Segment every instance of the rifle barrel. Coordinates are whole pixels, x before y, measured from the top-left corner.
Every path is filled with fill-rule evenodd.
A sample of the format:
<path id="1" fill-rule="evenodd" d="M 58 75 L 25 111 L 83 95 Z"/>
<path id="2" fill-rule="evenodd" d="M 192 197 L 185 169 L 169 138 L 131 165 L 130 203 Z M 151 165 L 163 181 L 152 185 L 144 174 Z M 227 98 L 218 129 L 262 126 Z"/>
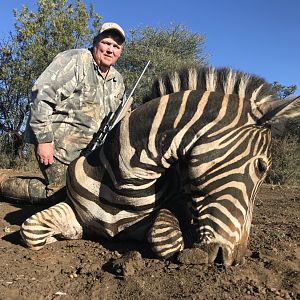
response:
<path id="1" fill-rule="evenodd" d="M 149 63 L 150 65 L 150 59 L 145 66 L 141 74 L 135 84 L 130 93 L 128 97 L 129 100 L 130 96 L 131 98 L 136 88 L 139 83 L 145 72 L 148 67 Z"/>
<path id="2" fill-rule="evenodd" d="M 121 111 L 119 113 L 116 117 L 111 127 L 111 129 L 123 118 L 124 114 L 124 109 L 128 106 L 128 110 L 131 105 L 132 104 L 128 105 L 127 105 L 129 101 L 131 101 L 130 99 L 134 93 L 136 88 L 144 74 L 150 63 L 150 59 L 145 66 L 141 74 L 136 82 L 129 95 L 126 99 L 126 100 L 122 105 Z"/>

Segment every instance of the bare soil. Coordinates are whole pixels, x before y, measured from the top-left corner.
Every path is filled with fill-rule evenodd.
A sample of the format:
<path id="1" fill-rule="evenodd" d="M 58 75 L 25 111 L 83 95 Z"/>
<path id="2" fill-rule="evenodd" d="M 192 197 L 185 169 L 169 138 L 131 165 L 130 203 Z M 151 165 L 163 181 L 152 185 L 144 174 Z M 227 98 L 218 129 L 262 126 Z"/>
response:
<path id="1" fill-rule="evenodd" d="M 300 187 L 274 187 L 265 184 L 260 190 L 256 203 L 248 254 L 243 265 L 226 268 L 214 265 L 202 265 L 198 263 L 198 254 L 196 249 L 187 249 L 177 260 L 165 261 L 153 258 L 146 244 L 109 242 L 101 240 L 60 241 L 35 252 L 25 248 L 20 244 L 19 227 L 28 216 L 45 207 L 15 205 L 5 202 L 0 202 L 0 299 L 124 299 L 262 299 L 300 299 Z"/>

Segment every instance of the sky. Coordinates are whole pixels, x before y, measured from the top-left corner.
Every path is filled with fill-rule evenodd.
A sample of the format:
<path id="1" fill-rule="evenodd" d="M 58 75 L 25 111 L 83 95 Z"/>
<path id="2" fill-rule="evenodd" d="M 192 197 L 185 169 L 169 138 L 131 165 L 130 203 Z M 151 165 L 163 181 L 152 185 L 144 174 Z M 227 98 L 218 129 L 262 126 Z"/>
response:
<path id="1" fill-rule="evenodd" d="M 191 0 L 187 1 L 173 0 L 109 0 L 104 1 L 98 0 L 82 0 L 86 5 L 93 4 L 96 12 L 102 17 L 103 22 L 116 22 L 122 26 L 127 34 L 133 28 L 149 26 L 154 27 L 170 27 L 174 25 L 182 25 L 192 32 L 202 34 L 205 38 L 204 50 L 208 57 L 208 64 L 217 67 L 229 67 L 261 76 L 271 83 L 276 81 L 285 86 L 297 85 L 296 95 L 300 94 L 300 0 Z M 24 4 L 31 10 L 36 10 L 36 0 L 0 0 L 0 39 L 6 37 L 10 31 L 14 30 L 14 17 L 12 12 L 13 8 L 20 10 Z"/>

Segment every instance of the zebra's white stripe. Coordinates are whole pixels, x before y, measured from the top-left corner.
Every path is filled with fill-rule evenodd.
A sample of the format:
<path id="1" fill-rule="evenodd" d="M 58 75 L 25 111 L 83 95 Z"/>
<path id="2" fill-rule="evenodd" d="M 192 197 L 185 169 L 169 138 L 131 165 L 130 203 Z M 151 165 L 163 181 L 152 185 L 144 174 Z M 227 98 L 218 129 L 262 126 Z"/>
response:
<path id="1" fill-rule="evenodd" d="M 181 84 L 178 72 L 174 72 L 170 81 L 172 86 L 172 87 L 174 93 L 180 91 L 180 88 Z"/>
<path id="2" fill-rule="evenodd" d="M 218 201 L 222 199 L 216 199 L 216 202 L 211 203 L 205 206 L 204 209 L 205 210 L 209 209 L 210 208 L 214 208 L 218 210 L 224 214 L 233 224 L 235 228 L 239 235 L 241 234 L 241 225 L 240 220 L 236 220 L 238 219 L 233 215 L 231 211 L 229 211 L 227 207 L 217 202 Z M 245 211 L 243 207 L 241 211 L 240 209 L 240 213 L 244 216 L 243 212 L 244 214 Z M 203 209 L 200 209 L 200 215 L 201 213 Z M 226 199 L 226 195 L 222 198 Z M 236 209 L 238 210 L 237 206 Z M 244 221 L 244 220 L 245 219 L 241 220 Z"/>
<path id="3" fill-rule="evenodd" d="M 202 115 L 209 98 L 210 92 L 207 91 L 203 93 L 202 97 L 199 101 L 197 108 L 193 116 L 174 137 L 173 142 L 166 153 L 169 155 L 176 152 L 176 151 L 182 140 L 182 139 L 186 133 L 190 128 Z M 201 136 L 201 130 L 189 144 L 184 151 L 188 151 L 188 150 L 195 141 L 196 140 Z"/>
<path id="4" fill-rule="evenodd" d="M 217 74 L 215 69 L 216 68 L 212 67 L 210 68 L 209 68 L 207 73 L 205 74 L 206 82 L 206 90 L 209 91 L 214 92 L 216 89 L 217 78 Z"/>
<path id="5" fill-rule="evenodd" d="M 237 155 L 233 160 L 226 163 L 217 168 L 207 169 L 206 174 L 208 175 L 212 175 L 220 170 L 221 170 L 227 167 L 227 166 L 231 166 L 231 168 L 230 170 L 226 172 L 222 172 L 222 174 L 221 175 L 217 175 L 209 180 L 206 180 L 204 185 L 203 186 L 203 187 L 207 186 L 213 182 L 221 178 L 225 178 L 228 176 L 235 174 L 244 174 L 248 165 L 251 165 L 252 161 L 247 161 L 247 164 L 245 164 L 237 168 L 234 167 L 234 165 L 246 156 L 249 153 L 242 153 L 241 155 Z M 245 151 L 249 150 L 250 149 L 246 149 Z"/>
<path id="6" fill-rule="evenodd" d="M 231 69 L 229 69 L 226 79 L 224 82 L 224 93 L 227 94 L 232 94 L 234 90 L 234 87 L 236 83 L 236 77 L 237 73 Z"/>
<path id="7" fill-rule="evenodd" d="M 199 221 L 206 219 L 209 219 L 211 222 L 216 224 L 220 226 L 227 234 L 231 239 L 232 241 L 232 243 L 234 243 L 239 240 L 240 236 L 239 232 L 236 230 L 232 231 L 230 227 L 225 223 L 221 221 L 221 220 L 210 214 L 205 214 L 200 216 Z M 212 231 L 216 234 L 216 232 L 214 228 L 212 227 L 210 227 Z"/>
<path id="8" fill-rule="evenodd" d="M 182 101 L 177 115 L 173 125 L 174 129 L 175 128 L 177 127 L 182 117 L 183 116 L 186 109 L 187 100 L 191 92 L 192 91 L 185 91 L 182 97 Z"/>
<path id="9" fill-rule="evenodd" d="M 103 197 L 103 198 L 108 200 L 112 205 L 116 204 L 123 205 L 131 205 L 138 208 L 139 207 L 145 206 L 153 204 L 156 200 L 161 199 L 163 195 L 166 191 L 168 187 L 166 186 L 159 190 L 148 196 L 133 197 L 131 198 L 127 196 L 122 196 L 117 193 L 113 191 L 107 186 L 104 183 L 101 187 L 101 192 L 99 196 L 99 197 Z M 152 209 L 148 211 L 149 212 L 153 210 Z M 145 209 L 144 212 L 147 212 Z M 134 188 L 131 190 L 135 190 Z"/>
<path id="10" fill-rule="evenodd" d="M 188 71 L 188 90 L 196 90 L 197 88 L 197 70 L 194 68 L 190 68 Z"/>
<path id="11" fill-rule="evenodd" d="M 155 157 L 158 155 L 155 143 L 155 141 L 157 134 L 158 129 L 164 117 L 165 111 L 169 100 L 169 96 L 168 95 L 166 96 L 161 97 L 158 108 L 152 123 L 151 130 L 149 135 L 148 148 L 152 155 Z"/>
<path id="12" fill-rule="evenodd" d="M 235 117 L 228 125 L 224 126 L 218 130 L 217 130 L 209 135 L 209 137 L 213 137 L 220 134 L 221 133 L 226 131 L 226 130 L 235 128 L 241 118 L 244 106 L 244 98 L 239 98 L 239 102 L 238 109 L 236 113 Z M 228 106 L 229 95 L 227 94 L 228 95 L 224 95 L 224 99 L 222 103 L 222 107 L 215 121 L 215 123 L 217 123 L 223 119 L 227 111 L 226 110 L 231 108 Z"/>

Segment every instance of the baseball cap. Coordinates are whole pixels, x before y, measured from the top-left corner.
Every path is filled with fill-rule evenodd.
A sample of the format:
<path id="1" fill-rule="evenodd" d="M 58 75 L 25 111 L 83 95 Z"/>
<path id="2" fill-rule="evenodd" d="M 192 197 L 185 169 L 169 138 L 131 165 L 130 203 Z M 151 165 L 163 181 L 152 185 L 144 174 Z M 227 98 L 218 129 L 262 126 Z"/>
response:
<path id="1" fill-rule="evenodd" d="M 121 35 L 124 40 L 125 40 L 125 33 L 121 26 L 120 27 L 117 23 L 107 22 L 108 23 L 103 23 L 99 31 L 99 34 L 101 34 L 106 31 L 109 30 L 114 30 L 118 31 L 120 35 Z"/>

